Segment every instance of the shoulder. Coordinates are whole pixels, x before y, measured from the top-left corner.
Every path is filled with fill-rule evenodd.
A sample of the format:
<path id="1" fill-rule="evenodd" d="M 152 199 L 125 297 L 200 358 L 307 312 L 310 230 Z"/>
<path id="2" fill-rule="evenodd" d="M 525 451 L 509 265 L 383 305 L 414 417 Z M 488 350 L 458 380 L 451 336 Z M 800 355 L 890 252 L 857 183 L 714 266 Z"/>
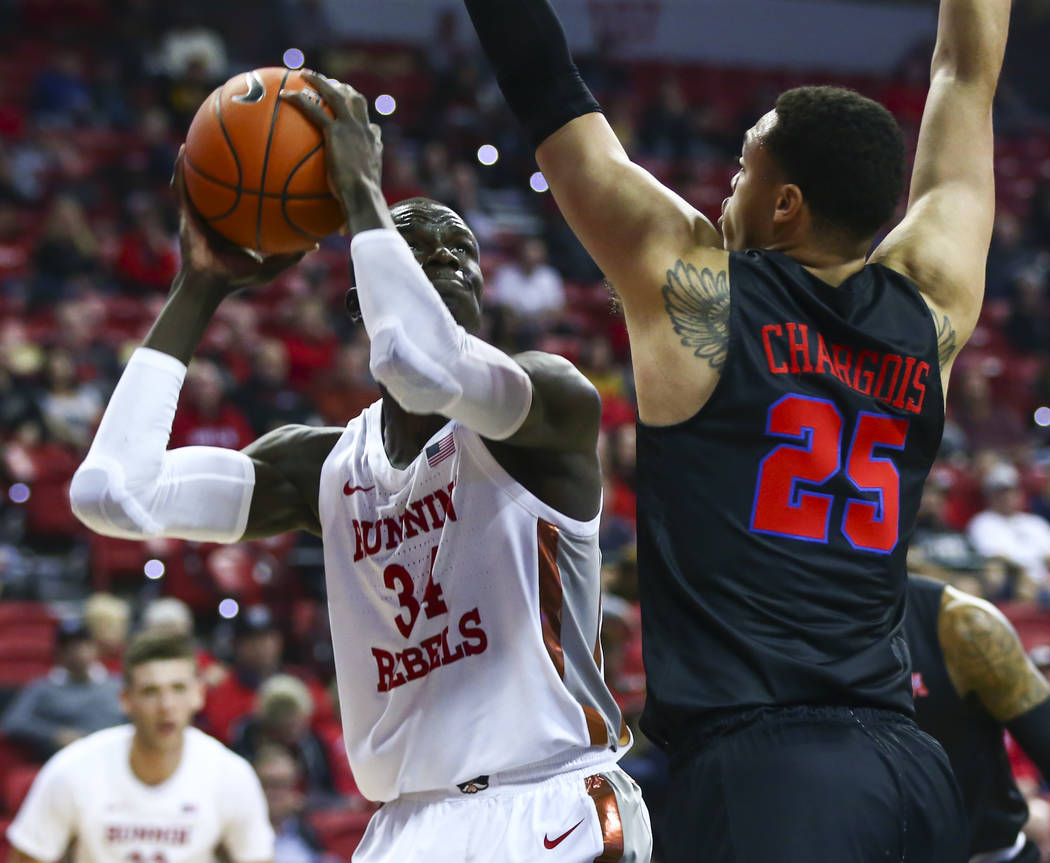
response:
<path id="1" fill-rule="evenodd" d="M 58 772 L 68 775 L 75 775 L 83 768 L 100 764 L 108 768 L 115 758 L 123 757 L 128 748 L 133 730 L 130 725 L 122 725 L 101 730 L 81 738 L 66 746 L 51 757 L 46 766 L 53 772 Z"/>
<path id="2" fill-rule="evenodd" d="M 242 786 L 245 781 L 255 782 L 254 770 L 246 760 L 215 738 L 193 727 L 185 729 L 187 747 L 193 758 L 197 767 L 206 767 L 222 779 L 221 784 L 228 791 Z"/>
<path id="3" fill-rule="evenodd" d="M 964 662 L 1001 655 L 1007 652 L 1018 652 L 1023 658 L 1024 652 L 1018 636 L 1012 625 L 1002 612 L 991 603 L 964 593 L 947 585 L 942 596 L 938 625 L 939 636 L 946 659 L 950 662 L 954 658 Z"/>
<path id="4" fill-rule="evenodd" d="M 593 424 L 599 423 L 601 415 L 601 400 L 595 387 L 572 362 L 562 356 L 538 351 L 530 351 L 515 355 L 514 360 L 528 373 L 534 389 L 534 400 L 538 395 L 548 415 L 555 410 L 558 416 L 578 424 L 589 420 Z"/>

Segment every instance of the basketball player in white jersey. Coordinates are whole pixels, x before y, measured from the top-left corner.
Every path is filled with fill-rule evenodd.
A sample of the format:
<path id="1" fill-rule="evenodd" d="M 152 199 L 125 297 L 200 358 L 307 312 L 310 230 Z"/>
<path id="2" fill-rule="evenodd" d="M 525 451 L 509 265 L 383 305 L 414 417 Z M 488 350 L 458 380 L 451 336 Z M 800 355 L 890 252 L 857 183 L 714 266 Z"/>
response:
<path id="1" fill-rule="evenodd" d="M 56 753 L 42 768 L 6 835 L 13 849 L 8 863 L 56 863 L 73 844 L 73 863 L 213 863 L 220 851 L 234 863 L 267 863 L 273 859 L 274 839 L 261 786 L 249 763 L 189 724 L 203 702 L 192 644 L 182 636 L 146 634 L 132 641 L 124 657 L 124 689 L 121 703 L 132 724 L 102 730 L 77 741 Z"/>
<path id="2" fill-rule="evenodd" d="M 183 198 L 183 264 L 163 312 L 125 370 L 71 491 L 75 513 L 93 530 L 118 537 L 167 536 L 226 543 L 301 528 L 322 535 L 345 742 L 356 781 L 367 798 L 383 802 L 354 858 L 357 863 L 460 863 L 464 861 L 647 861 L 652 837 L 639 789 L 615 764 L 631 741 L 601 674 L 598 528 L 601 480 L 596 446 L 601 406 L 595 390 L 568 361 L 538 352 L 511 358 L 480 339 L 482 279 L 476 239 L 458 214 L 431 200 L 413 199 L 388 210 L 380 191 L 381 146 L 363 98 L 347 86 L 309 74 L 311 84 L 335 113 L 331 118 L 314 102 L 292 95 L 285 110 L 299 109 L 325 132 L 330 185 L 346 211 L 357 286 L 347 297 L 371 337 L 371 367 L 384 396 L 343 429 L 287 427 L 264 436 L 241 452 L 199 447 L 165 451 L 186 365 L 217 305 L 232 290 L 266 281 L 297 258 L 277 256 L 257 264 L 204 238 Z"/>

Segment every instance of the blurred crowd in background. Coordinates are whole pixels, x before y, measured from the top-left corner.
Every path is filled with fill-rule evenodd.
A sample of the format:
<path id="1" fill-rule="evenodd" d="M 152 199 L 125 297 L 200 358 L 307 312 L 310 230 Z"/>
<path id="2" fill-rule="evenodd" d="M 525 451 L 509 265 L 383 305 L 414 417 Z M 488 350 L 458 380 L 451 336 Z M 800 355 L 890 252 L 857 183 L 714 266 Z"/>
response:
<path id="1" fill-rule="evenodd" d="M 77 736 L 121 721 L 116 696 L 122 646 L 132 628 L 173 627 L 196 635 L 209 698 L 199 725 L 256 763 L 280 835 L 277 863 L 302 863 L 348 852 L 345 822 L 325 820 L 331 811 L 367 814 L 341 749 L 319 539 L 301 534 L 224 547 L 168 540 L 137 543 L 91 536 L 69 512 L 67 488 L 127 356 L 148 329 L 179 266 L 176 213 L 168 187 L 173 161 L 193 113 L 207 94 L 236 71 L 281 63 L 287 47 L 300 48 L 308 66 L 351 83 L 375 102 L 385 144 L 385 191 L 390 202 L 424 194 L 456 208 L 479 237 L 486 280 L 486 338 L 511 352 L 534 348 L 566 355 L 594 382 L 605 403 L 600 447 L 606 479 L 601 531 L 606 676 L 631 722 L 637 719 L 644 696 L 635 568 L 634 403 L 626 332 L 609 288 L 567 228 L 467 29 L 453 15 L 436 13 L 429 46 L 327 43 L 326 7 L 318 0 L 252 0 L 247 28 L 245 2 L 157 4 L 146 0 L 0 0 L 0 693 L 0 777 L 0 819 L 10 818 L 36 764 Z M 997 145 L 998 206 L 983 316 L 973 339 L 956 363 L 942 453 L 928 481 L 909 558 L 911 568 L 1003 604 L 1031 649 L 1050 641 L 1050 120 L 1008 80 L 1001 93 Z M 189 372 L 170 444 L 239 447 L 285 422 L 342 425 L 379 396 L 369 373 L 367 340 L 344 312 L 349 243 L 335 236 L 272 286 L 235 296 L 222 305 Z M 876 79 L 618 61 L 612 40 L 580 65 L 630 155 L 713 219 L 729 187 L 743 133 L 785 88 L 802 83 L 844 83 L 887 104 L 914 143 L 925 97 L 928 44 L 905 52 L 895 77 Z M 627 764 L 658 806 L 663 764 L 642 738 Z M 1036 803 L 1033 825 L 1050 835 L 1050 807 Z M 1035 800 L 1045 784 L 1034 774 L 1026 785 Z"/>

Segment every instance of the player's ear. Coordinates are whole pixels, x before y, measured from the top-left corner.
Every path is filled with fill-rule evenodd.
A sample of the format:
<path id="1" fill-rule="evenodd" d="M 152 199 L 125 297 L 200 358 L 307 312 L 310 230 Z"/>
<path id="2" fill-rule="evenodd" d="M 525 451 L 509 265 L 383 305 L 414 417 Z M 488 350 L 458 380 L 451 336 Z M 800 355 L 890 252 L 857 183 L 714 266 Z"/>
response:
<path id="1" fill-rule="evenodd" d="M 804 201 L 801 189 L 795 184 L 786 184 L 780 187 L 774 210 L 774 223 L 785 223 L 794 220 L 801 211 Z"/>
<path id="2" fill-rule="evenodd" d="M 351 287 L 346 293 L 344 302 L 349 316 L 355 323 L 361 321 L 362 317 L 361 308 L 356 287 Z"/>

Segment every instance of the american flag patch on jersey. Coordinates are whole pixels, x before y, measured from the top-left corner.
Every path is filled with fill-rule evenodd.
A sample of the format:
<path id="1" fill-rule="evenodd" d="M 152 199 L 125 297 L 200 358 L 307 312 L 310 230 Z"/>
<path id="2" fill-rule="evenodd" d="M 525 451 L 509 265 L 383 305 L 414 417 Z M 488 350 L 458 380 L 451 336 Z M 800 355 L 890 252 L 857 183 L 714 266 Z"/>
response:
<path id="1" fill-rule="evenodd" d="M 455 451 L 454 433 L 451 432 L 440 440 L 426 448 L 425 452 L 429 466 L 433 467 L 451 456 Z"/>

